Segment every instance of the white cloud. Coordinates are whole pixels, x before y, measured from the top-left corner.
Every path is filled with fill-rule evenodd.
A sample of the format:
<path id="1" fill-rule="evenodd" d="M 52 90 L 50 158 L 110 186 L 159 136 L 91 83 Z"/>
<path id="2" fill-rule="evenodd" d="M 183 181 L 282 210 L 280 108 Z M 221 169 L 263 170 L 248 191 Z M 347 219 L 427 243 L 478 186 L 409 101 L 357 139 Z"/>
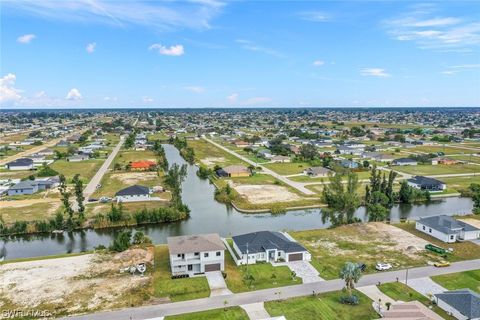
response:
<path id="1" fill-rule="evenodd" d="M 322 60 L 315 60 L 313 63 L 314 66 L 320 66 L 324 65 L 325 62 Z"/>
<path id="2" fill-rule="evenodd" d="M 7 15 L 9 10 L 14 14 L 23 13 L 47 19 L 52 19 L 70 22 L 91 23 L 102 23 L 122 27 L 131 24 L 164 30 L 183 29 L 209 29 L 211 20 L 221 13 L 224 3 L 216 0 L 199 0 L 178 2 L 168 1 L 120 1 L 98 0 L 53 1 L 23 0 L 21 1 L 2 1 L 2 9 Z"/>
<path id="3" fill-rule="evenodd" d="M 17 42 L 24 44 L 28 44 L 29 43 L 34 39 L 37 37 L 33 34 L 26 34 L 17 38 Z"/>
<path id="4" fill-rule="evenodd" d="M 385 69 L 379 68 L 364 68 L 360 70 L 361 75 L 364 76 L 383 77 L 390 77 L 390 74 L 387 73 Z"/>
<path id="5" fill-rule="evenodd" d="M 146 96 L 144 97 L 142 98 L 144 99 L 142 99 L 144 103 L 150 103 L 154 102 L 154 99 L 150 97 Z"/>
<path id="6" fill-rule="evenodd" d="M 320 11 L 305 11 L 303 12 L 299 12 L 297 15 L 303 20 L 315 22 L 325 22 L 330 20 L 331 19 L 330 15 L 324 12 Z"/>
<path id="7" fill-rule="evenodd" d="M 199 86 L 188 86 L 183 88 L 194 93 L 199 93 L 197 94 L 203 93 L 207 90 L 203 87 Z"/>
<path id="8" fill-rule="evenodd" d="M 240 44 L 242 49 L 249 50 L 249 51 L 258 52 L 269 55 L 279 58 L 283 58 L 284 56 L 283 54 L 273 49 L 268 48 L 266 47 L 260 46 L 248 40 L 242 39 L 237 39 L 236 42 Z"/>
<path id="9" fill-rule="evenodd" d="M 480 64 L 465 64 L 463 65 L 459 65 L 449 66 L 448 69 L 441 72 L 443 74 L 450 75 L 458 73 L 464 71 L 468 71 L 468 70 L 480 68 Z"/>
<path id="10" fill-rule="evenodd" d="M 16 78 L 16 74 L 9 73 L 0 79 L 0 105 L 10 105 L 22 100 L 21 91 L 15 88 Z"/>
<path id="11" fill-rule="evenodd" d="M 81 94 L 78 89 L 74 88 L 73 88 L 67 93 L 66 97 L 66 100 L 79 100 L 83 98 Z"/>
<path id="12" fill-rule="evenodd" d="M 237 102 L 238 100 L 239 94 L 237 93 L 233 93 L 227 97 L 227 101 L 232 104 Z"/>
<path id="13" fill-rule="evenodd" d="M 152 44 L 149 48 L 149 50 L 157 50 L 159 54 L 171 56 L 181 56 L 185 53 L 183 45 L 175 45 L 168 47 L 155 43 L 156 44 Z"/>
<path id="14" fill-rule="evenodd" d="M 385 22 L 388 32 L 394 39 L 402 41 L 414 41 L 421 49 L 435 49 L 445 51 L 470 51 L 472 47 L 480 46 L 480 22 L 464 17 L 451 17 L 433 16 L 435 8 L 431 6 L 427 6 L 418 11 L 418 8 L 403 14 Z"/>
<path id="15" fill-rule="evenodd" d="M 87 52 L 89 53 L 93 53 L 95 51 L 96 47 L 96 43 L 94 42 L 87 44 L 86 49 Z"/>

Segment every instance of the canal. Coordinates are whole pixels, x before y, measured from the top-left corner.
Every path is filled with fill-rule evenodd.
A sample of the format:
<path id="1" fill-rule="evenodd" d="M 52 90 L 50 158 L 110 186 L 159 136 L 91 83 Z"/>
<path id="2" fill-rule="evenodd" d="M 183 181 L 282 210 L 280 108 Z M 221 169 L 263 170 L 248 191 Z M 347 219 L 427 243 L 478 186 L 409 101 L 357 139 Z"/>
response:
<path id="1" fill-rule="evenodd" d="M 188 174 L 183 184 L 182 197 L 191 210 L 191 215 L 189 219 L 172 223 L 151 225 L 132 228 L 134 230 L 141 230 L 151 238 L 155 244 L 166 243 L 167 236 L 202 233 L 218 233 L 222 236 L 229 236 L 249 232 L 263 230 L 300 230 L 322 228 L 328 227 L 328 223 L 322 223 L 320 209 L 297 210 L 275 215 L 268 213 L 245 214 L 215 201 L 213 196 L 215 187 L 206 180 L 201 180 L 196 176 L 196 166 L 188 165 Z M 108 246 L 119 229 L 98 229 L 43 235 L 33 235 L 4 239 L 0 243 L 0 256 L 11 259 L 87 251 L 99 245 Z M 415 219 L 419 217 L 444 214 L 450 215 L 457 214 L 467 214 L 471 212 L 473 204 L 470 198 L 455 198 L 436 199 L 427 204 L 413 205 L 397 205 L 392 208 L 390 217 L 393 222 L 402 219 Z M 177 163 L 181 165 L 186 163 L 177 150 L 171 145 L 165 145 L 166 156 L 170 164 Z M 357 217 L 365 221 L 367 217 L 364 208 L 359 208 L 356 213 Z"/>

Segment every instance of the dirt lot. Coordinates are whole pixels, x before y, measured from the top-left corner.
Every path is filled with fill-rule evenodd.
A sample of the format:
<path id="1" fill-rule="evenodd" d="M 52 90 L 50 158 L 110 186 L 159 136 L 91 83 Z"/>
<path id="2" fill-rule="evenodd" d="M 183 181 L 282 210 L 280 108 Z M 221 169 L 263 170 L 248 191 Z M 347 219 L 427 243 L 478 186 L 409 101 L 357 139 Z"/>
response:
<path id="1" fill-rule="evenodd" d="M 119 173 L 111 174 L 109 178 L 119 180 L 122 184 L 129 185 L 133 185 L 143 181 L 153 180 L 157 178 L 157 173 L 155 172 L 129 172 L 125 173 Z"/>
<path id="2" fill-rule="evenodd" d="M 231 183 L 232 187 L 242 196 L 246 197 L 249 202 L 253 204 L 262 204 L 280 202 L 285 202 L 301 200 L 301 197 L 294 193 L 290 191 L 284 186 L 272 185 L 248 185 L 244 184 L 238 185 Z"/>
<path id="3" fill-rule="evenodd" d="M 122 300 L 122 295 L 142 286 L 151 281 L 149 276 L 142 277 L 138 275 L 133 276 L 127 273 L 120 273 L 119 269 L 141 262 L 151 263 L 153 259 L 153 250 L 136 248 L 117 254 L 90 254 L 71 257 L 11 263 L 0 265 L 0 309 L 7 309 L 13 306 L 17 308 L 24 308 L 47 307 L 52 308 L 52 312 L 59 314 L 79 312 L 117 306 Z"/>
<path id="4" fill-rule="evenodd" d="M 406 255 L 414 256 L 417 251 L 422 251 L 429 242 L 405 231 L 401 229 L 395 227 L 381 222 L 374 222 L 366 224 L 366 227 L 373 232 L 382 236 L 381 241 L 390 242 L 394 243 L 394 249 L 403 251 Z"/>
<path id="5" fill-rule="evenodd" d="M 220 163 L 224 163 L 226 159 L 223 157 L 208 157 L 200 160 L 203 164 L 209 167 L 211 167 L 215 166 L 215 165 Z"/>

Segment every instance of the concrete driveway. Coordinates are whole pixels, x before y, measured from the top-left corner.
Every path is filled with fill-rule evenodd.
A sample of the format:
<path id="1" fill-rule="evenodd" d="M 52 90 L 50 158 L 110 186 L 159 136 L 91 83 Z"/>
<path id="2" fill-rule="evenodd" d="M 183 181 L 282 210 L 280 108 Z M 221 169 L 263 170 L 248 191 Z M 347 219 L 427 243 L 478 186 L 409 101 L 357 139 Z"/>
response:
<path id="1" fill-rule="evenodd" d="M 250 320 L 255 320 L 268 319 L 271 317 L 270 316 L 264 307 L 264 303 L 262 302 L 258 302 L 260 303 L 254 303 L 250 304 L 242 305 L 240 307 L 245 310 Z"/>
<path id="2" fill-rule="evenodd" d="M 303 261 L 296 261 L 276 263 L 272 264 L 275 266 L 286 266 L 290 268 L 290 270 L 294 271 L 298 277 L 302 277 L 303 283 L 309 283 L 321 281 L 325 281 L 319 275 L 318 271 L 307 261 L 301 260 Z"/>
<path id="3" fill-rule="evenodd" d="M 205 275 L 206 277 L 211 291 L 210 296 L 215 296 L 228 295 L 233 293 L 228 289 L 222 274 L 221 271 L 214 271 L 212 272 L 206 272 Z"/>
<path id="4" fill-rule="evenodd" d="M 448 291 L 447 289 L 441 286 L 428 277 L 422 277 L 424 278 L 410 279 L 408 280 L 407 285 L 418 292 L 427 297 L 431 297 L 431 295 L 444 292 L 444 291 Z"/>

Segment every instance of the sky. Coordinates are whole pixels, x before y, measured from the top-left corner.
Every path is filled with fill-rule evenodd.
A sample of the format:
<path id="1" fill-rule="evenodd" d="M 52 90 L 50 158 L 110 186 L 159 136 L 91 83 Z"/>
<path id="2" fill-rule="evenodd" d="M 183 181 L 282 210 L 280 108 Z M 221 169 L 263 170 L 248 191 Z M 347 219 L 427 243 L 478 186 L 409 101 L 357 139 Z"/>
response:
<path id="1" fill-rule="evenodd" d="M 118 1 L 82 0 L 74 1 L 0 0 L 1 27 L 0 70 L 0 108 L 121 108 L 278 107 L 431 107 L 480 106 L 480 3 L 476 1 L 442 1 L 426 2 L 404 1 L 231 1 L 203 0 L 181 1 Z"/>

